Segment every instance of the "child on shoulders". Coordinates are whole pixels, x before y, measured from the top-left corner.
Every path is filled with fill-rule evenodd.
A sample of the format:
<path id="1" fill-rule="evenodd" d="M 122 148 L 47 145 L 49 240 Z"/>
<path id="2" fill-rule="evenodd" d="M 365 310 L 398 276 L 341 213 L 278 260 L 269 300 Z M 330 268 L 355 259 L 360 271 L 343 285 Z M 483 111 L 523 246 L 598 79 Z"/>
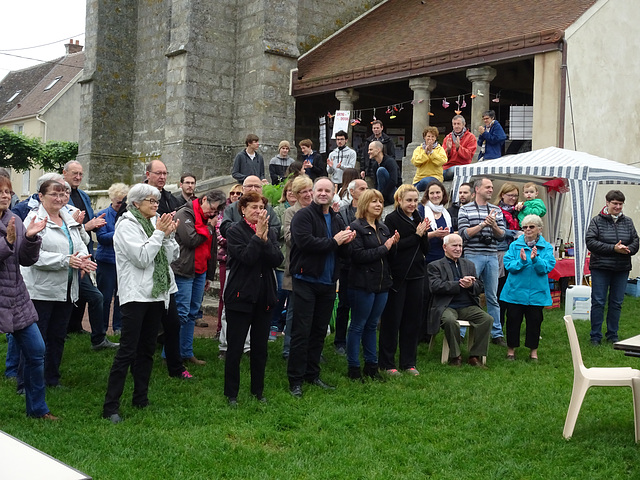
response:
<path id="1" fill-rule="evenodd" d="M 539 194 L 538 187 L 532 182 L 528 182 L 523 187 L 523 194 L 525 198 L 525 201 L 518 204 L 521 208 L 518 214 L 518 219 L 520 224 L 527 215 L 536 215 L 542 218 L 547 212 L 546 206 L 541 199 L 537 198 Z"/>

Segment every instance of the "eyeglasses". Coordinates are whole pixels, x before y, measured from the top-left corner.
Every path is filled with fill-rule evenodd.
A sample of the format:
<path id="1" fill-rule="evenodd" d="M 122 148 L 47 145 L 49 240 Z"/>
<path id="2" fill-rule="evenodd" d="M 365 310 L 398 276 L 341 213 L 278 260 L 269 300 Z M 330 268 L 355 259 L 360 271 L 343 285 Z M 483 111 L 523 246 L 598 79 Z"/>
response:
<path id="1" fill-rule="evenodd" d="M 527 226 L 522 226 L 523 231 L 524 230 L 529 229 L 534 229 L 538 227 L 535 225 L 525 225 Z"/>
<path id="2" fill-rule="evenodd" d="M 236 191 L 232 192 L 231 193 L 230 191 L 229 196 L 241 196 L 242 194 L 242 192 Z"/>
<path id="3" fill-rule="evenodd" d="M 246 189 L 250 189 L 257 190 L 262 188 L 262 185 L 244 185 L 243 188 Z"/>
<path id="4" fill-rule="evenodd" d="M 517 194 L 507 194 L 504 196 L 511 198 L 518 198 L 519 195 Z"/>
<path id="5" fill-rule="evenodd" d="M 168 171 L 161 171 L 157 172 L 148 172 L 158 176 L 168 176 Z"/>
<path id="6" fill-rule="evenodd" d="M 150 205 L 158 205 L 159 203 L 159 201 L 154 198 L 149 198 L 151 199 L 146 199 L 142 200 L 145 201 L 149 202 Z"/>
<path id="7" fill-rule="evenodd" d="M 47 195 L 55 199 L 64 199 L 69 195 L 66 193 L 48 193 L 44 195 Z"/>

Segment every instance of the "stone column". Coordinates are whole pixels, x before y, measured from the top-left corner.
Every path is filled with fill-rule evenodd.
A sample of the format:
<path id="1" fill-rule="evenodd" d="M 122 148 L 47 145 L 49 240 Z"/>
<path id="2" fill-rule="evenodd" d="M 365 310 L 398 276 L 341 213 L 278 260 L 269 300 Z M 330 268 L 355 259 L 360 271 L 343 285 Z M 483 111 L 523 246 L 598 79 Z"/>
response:
<path id="1" fill-rule="evenodd" d="M 340 104 L 339 110 L 346 110 L 352 112 L 354 109 L 354 104 L 359 98 L 359 93 L 352 88 L 344 90 L 339 90 L 335 92 L 335 97 L 339 100 Z M 348 131 L 348 140 L 347 145 L 352 147 L 352 132 L 353 128 L 349 122 Z"/>
<path id="2" fill-rule="evenodd" d="M 467 69 L 466 74 L 467 79 L 472 82 L 472 93 L 477 96 L 472 100 L 472 106 L 471 119 L 468 119 L 467 126 L 474 135 L 478 136 L 478 126 L 483 125 L 482 118 L 482 114 L 487 110 L 491 109 L 490 104 L 490 83 L 495 77 L 497 73 L 495 69 L 489 66 L 473 68 Z"/>
<path id="3" fill-rule="evenodd" d="M 402 174 L 404 183 L 411 183 L 415 174 L 416 169 L 411 162 L 411 158 L 414 150 L 421 144 L 423 139 L 422 134 L 425 127 L 429 125 L 429 114 L 428 116 L 430 98 L 431 92 L 436 88 L 436 81 L 430 77 L 420 77 L 409 79 L 409 87 L 413 90 L 414 95 L 411 143 L 406 147 L 406 151 L 402 161 Z"/>

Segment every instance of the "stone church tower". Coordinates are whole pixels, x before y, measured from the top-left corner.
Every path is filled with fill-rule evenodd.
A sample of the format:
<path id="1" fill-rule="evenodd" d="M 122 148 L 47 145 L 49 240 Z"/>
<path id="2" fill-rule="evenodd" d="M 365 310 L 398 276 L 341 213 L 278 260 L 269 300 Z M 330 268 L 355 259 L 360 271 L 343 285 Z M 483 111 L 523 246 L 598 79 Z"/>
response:
<path id="1" fill-rule="evenodd" d="M 161 158 L 170 172 L 168 183 L 175 183 L 183 172 L 192 172 L 200 179 L 229 174 L 234 156 L 244 145 L 245 134 L 254 133 L 259 136 L 265 163 L 275 154 L 280 140 L 294 141 L 295 101 L 289 94 L 290 70 L 296 67 L 297 57 L 380 1 L 375 0 L 134 0 L 87 0 L 86 61 L 81 83 L 83 100 L 78 158 L 85 167 L 85 178 L 88 189 L 104 189 L 117 180 L 132 183 L 140 180 L 146 161 Z M 379 54 L 384 43 L 379 41 L 372 45 L 372 56 Z"/>

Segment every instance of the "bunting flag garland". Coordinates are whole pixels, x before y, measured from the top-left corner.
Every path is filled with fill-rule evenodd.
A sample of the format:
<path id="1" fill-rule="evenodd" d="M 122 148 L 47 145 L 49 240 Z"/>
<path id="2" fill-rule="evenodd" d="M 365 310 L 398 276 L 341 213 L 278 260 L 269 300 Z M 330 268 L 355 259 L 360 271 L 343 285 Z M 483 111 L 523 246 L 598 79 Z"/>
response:
<path id="1" fill-rule="evenodd" d="M 398 112 L 402 111 L 406 105 L 415 105 L 425 103 L 425 98 L 404 101 L 399 103 L 383 106 L 379 106 L 357 110 L 353 112 L 353 120 L 349 123 L 353 126 L 362 123 L 362 112 L 373 111 L 373 119 L 371 123 L 377 119 L 376 114 L 377 110 L 382 109 L 389 117 L 389 119 L 396 119 Z M 475 93 L 458 94 L 456 102 L 457 108 L 454 110 L 456 114 L 462 114 L 463 110 L 468 106 L 465 99 L 467 95 L 472 99 L 485 95 L 478 91 Z M 446 97 L 432 97 L 429 100 L 428 116 L 436 116 L 431 110 L 431 101 L 437 101 L 441 102 L 442 108 L 446 109 L 451 105 Z M 501 91 L 496 94 L 492 94 L 491 102 L 496 103 L 500 102 Z M 334 116 L 330 111 L 325 116 L 331 120 Z"/>

